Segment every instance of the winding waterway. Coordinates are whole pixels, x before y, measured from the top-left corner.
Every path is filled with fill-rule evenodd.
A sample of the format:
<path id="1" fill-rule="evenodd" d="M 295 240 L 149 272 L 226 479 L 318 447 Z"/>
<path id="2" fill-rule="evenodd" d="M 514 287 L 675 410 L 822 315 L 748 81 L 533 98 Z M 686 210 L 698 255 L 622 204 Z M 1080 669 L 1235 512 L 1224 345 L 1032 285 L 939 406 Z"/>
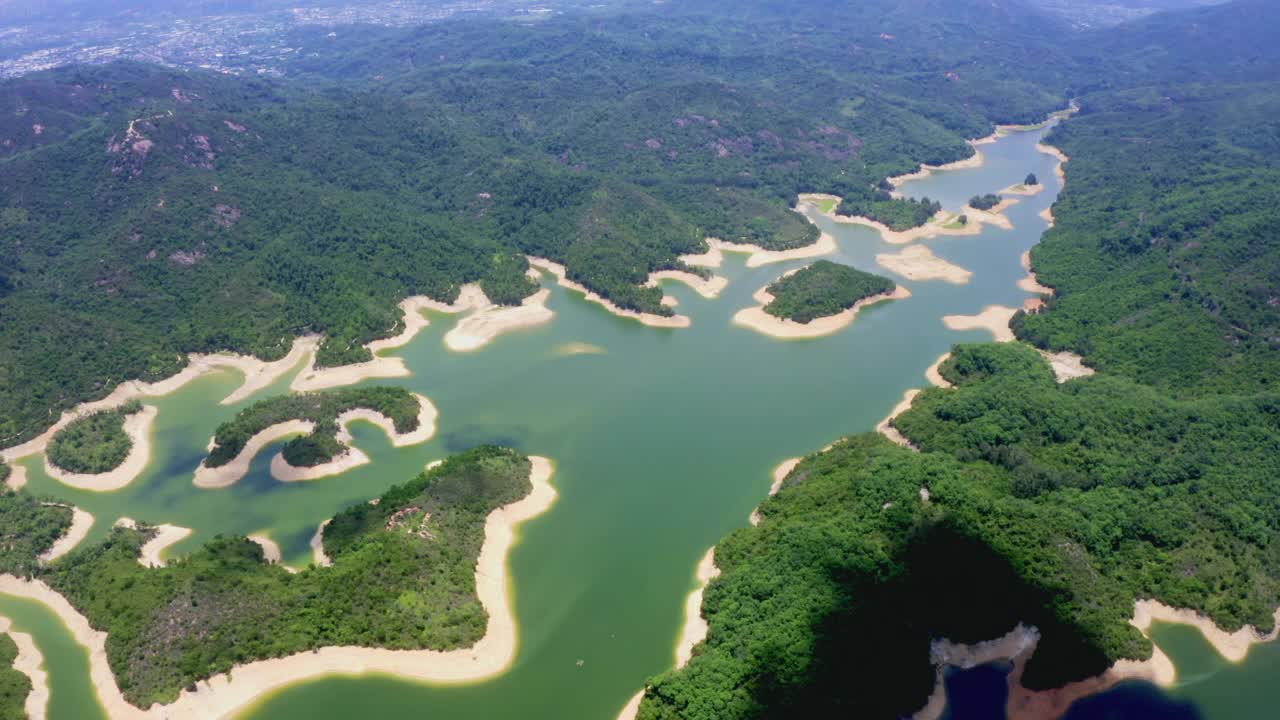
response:
<path id="1" fill-rule="evenodd" d="M 1045 129 L 1008 136 L 980 147 L 986 159 L 981 167 L 937 173 L 901 186 L 907 196 L 928 196 L 957 211 L 973 195 L 999 191 L 1034 171 L 1047 188 L 1006 210 L 1014 229 L 985 226 L 981 234 L 923 240 L 938 256 L 974 272 L 969 284 L 900 280 L 912 297 L 865 308 L 850 328 L 817 340 L 782 342 L 729 323 L 757 289 L 808 259 L 747 269 L 742 255 L 730 254 L 717 272 L 730 280 L 720 298 L 708 301 L 677 282 L 665 287 L 692 321 L 691 329 L 654 329 L 612 314 L 545 279 L 556 316 L 552 323 L 502 336 L 476 353 L 450 353 L 441 340 L 456 319 L 442 315 L 398 353 L 414 375 L 374 384 L 399 384 L 430 397 L 439 409 L 438 433 L 428 444 L 395 449 L 383 433 L 365 422 L 352 426 L 355 442 L 374 462 L 335 477 L 300 483 L 277 483 L 267 469 L 278 444 L 259 454 L 246 478 L 225 490 L 197 490 L 190 481 L 215 427 L 242 407 L 217 404 L 241 382 L 230 370 L 202 377 L 171 395 L 147 401 L 158 406 L 152 464 L 131 486 L 112 494 L 73 490 L 44 475 L 39 457 L 26 460 L 31 491 L 56 496 L 96 515 L 88 543 L 100 540 L 119 516 L 194 528 L 194 534 L 169 552 L 186 553 L 219 533 L 266 533 L 281 545 L 286 563 L 305 566 L 310 560 L 309 540 L 322 520 L 415 475 L 428 462 L 486 441 L 553 458 L 559 499 L 550 511 L 523 526 L 509 560 L 520 645 L 511 670 L 488 682 L 431 687 L 384 677 L 335 677 L 301 682 L 244 711 L 242 718 L 294 718 L 407 715 L 456 718 L 612 718 L 649 676 L 669 669 L 698 559 L 726 533 L 743 525 L 770 485 L 770 470 L 783 459 L 817 450 L 838 437 L 871 430 L 908 388 L 924 386 L 924 370 L 955 342 L 990 340 L 987 331 L 952 332 L 942 324 L 944 314 L 975 314 L 991 303 L 1018 307 L 1031 296 L 1014 285 L 1025 274 L 1018 260 L 1047 227 L 1039 215 L 1057 197 L 1056 160 L 1034 148 Z M 30 602 L 0 595 L 0 612 L 33 636 L 45 656 L 53 693 L 49 718 L 75 720 L 100 716 L 88 682 L 86 653 L 47 610 Z M 898 252 L 873 230 L 812 217 L 839 244 L 833 260 L 890 276 L 873 259 L 877 253 Z M 289 375 L 245 403 L 287 390 Z M 581 354 L 582 342 L 598 350 Z"/>

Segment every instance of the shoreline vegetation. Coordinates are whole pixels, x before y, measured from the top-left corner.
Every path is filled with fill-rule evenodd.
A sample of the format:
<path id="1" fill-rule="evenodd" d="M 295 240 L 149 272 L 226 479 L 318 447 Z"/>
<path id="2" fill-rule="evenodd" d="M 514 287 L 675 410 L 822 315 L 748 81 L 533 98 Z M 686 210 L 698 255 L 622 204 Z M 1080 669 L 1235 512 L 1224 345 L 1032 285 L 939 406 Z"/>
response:
<path id="1" fill-rule="evenodd" d="M 50 505 L 57 505 L 70 508 L 72 514 L 71 523 L 64 533 L 44 552 L 39 555 L 38 559 L 41 564 L 47 565 L 72 552 L 88 535 L 95 521 L 94 515 L 76 507 L 67 506 L 59 503 L 44 503 Z"/>
<path id="2" fill-rule="evenodd" d="M 43 667 L 44 657 L 30 634 L 14 630 L 12 621 L 8 618 L 0 615 L 0 674 L 9 671 L 19 673 L 25 677 L 29 686 L 20 708 L 28 720 L 45 720 L 50 698 L 48 674 Z M 3 647 L 6 639 L 10 647 Z M 1 710 L 9 710 L 13 708 L 2 708 Z"/>
<path id="3" fill-rule="evenodd" d="M 384 431 L 395 447 L 403 447 L 427 442 L 434 434 L 438 412 L 427 397 L 399 388 L 374 387 L 282 396 L 264 400 L 243 410 L 232 420 L 220 426 L 210 444 L 210 454 L 195 471 L 193 482 L 197 487 L 208 489 L 228 487 L 243 478 L 255 457 L 267 446 L 283 438 L 297 436 L 270 463 L 274 479 L 286 482 L 310 480 L 337 474 L 369 462 L 368 456 L 353 446 L 348 425 L 357 420 L 372 423 Z"/>
<path id="4" fill-rule="evenodd" d="M 132 530 L 145 530 L 151 535 L 142 545 L 136 561 L 145 567 L 152 568 L 165 568 L 166 562 L 163 555 L 169 548 L 190 536 L 193 531 L 189 528 L 166 524 L 144 528 L 132 518 L 122 517 L 116 521 L 115 526 Z"/>
<path id="5" fill-rule="evenodd" d="M 808 339 L 830 335 L 851 325 L 862 308 L 884 301 L 911 297 L 910 291 L 884 278 L 825 261 L 789 271 L 773 282 L 757 290 L 752 297 L 758 305 L 740 310 L 731 318 L 733 324 L 779 339 Z M 853 283 L 842 290 L 842 296 L 831 298 L 832 285 L 848 281 Z M 813 314 L 833 307 L 844 307 L 837 312 L 825 315 Z M 780 316 L 779 311 L 806 319 L 800 321 Z M 894 288 L 890 291 L 874 292 L 886 285 Z M 776 298 L 772 291 L 782 293 Z"/>
<path id="6" fill-rule="evenodd" d="M 890 244 L 905 244 L 941 236 L 969 236 L 981 234 L 984 224 L 1010 230 L 1013 224 L 1003 212 L 1018 202 L 1018 198 L 1005 198 L 987 210 L 981 210 L 966 204 L 959 213 L 940 209 L 923 224 L 903 230 L 895 230 L 881 222 L 862 216 L 839 215 L 837 211 L 838 207 L 828 212 L 822 212 L 820 205 L 827 206 L 833 201 L 839 202 L 841 198 L 833 195 L 817 193 L 807 193 L 800 196 L 801 202 L 833 222 L 860 225 L 876 230 L 884 241 Z"/>
<path id="7" fill-rule="evenodd" d="M 669 315 L 661 315 L 622 308 L 583 285 L 569 279 L 565 265 L 546 259 L 528 256 L 529 265 L 539 270 L 548 272 L 554 276 L 560 286 L 580 294 L 589 302 L 599 305 L 615 316 L 637 320 L 647 326 L 659 328 L 685 328 L 691 325 L 690 317 L 675 314 Z"/>
<path id="8" fill-rule="evenodd" d="M 509 600 L 507 559 L 519 525 L 549 510 L 557 495 L 550 481 L 555 466 L 546 457 L 527 457 L 527 489 L 517 498 L 490 511 L 483 519 L 482 539 L 475 557 L 474 594 L 486 617 L 483 635 L 470 646 L 452 650 L 399 650 L 352 646 L 329 646 L 235 666 L 230 671 L 194 682 L 192 688 L 181 689 L 173 703 L 155 703 L 144 711 L 125 699 L 108 662 L 107 633 L 93 629 L 86 617 L 42 578 L 23 579 L 7 573 L 0 575 L 0 593 L 37 600 L 54 612 L 90 654 L 91 679 L 110 718 L 202 718 L 227 716 L 241 710 L 273 692 L 302 681 L 326 675 L 359 676 L 376 673 L 425 682 L 465 682 L 490 677 L 507 669 L 514 658 L 518 633 Z M 450 466 L 447 462 L 438 472 L 448 476 Z M 392 523 L 399 523 L 402 512 L 392 516 Z M 336 517 L 353 517 L 350 510 Z M 300 572 L 299 578 L 318 570 Z"/>

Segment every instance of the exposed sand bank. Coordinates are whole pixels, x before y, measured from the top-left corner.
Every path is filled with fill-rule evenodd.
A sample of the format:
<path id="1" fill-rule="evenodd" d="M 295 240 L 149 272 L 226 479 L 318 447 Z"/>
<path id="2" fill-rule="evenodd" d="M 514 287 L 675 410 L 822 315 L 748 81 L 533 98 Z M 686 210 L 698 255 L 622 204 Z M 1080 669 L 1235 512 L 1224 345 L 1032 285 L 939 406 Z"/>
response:
<path id="1" fill-rule="evenodd" d="M 280 452 L 271 459 L 270 469 L 273 479 L 284 482 L 298 482 L 336 475 L 370 462 L 370 457 L 352 445 L 353 438 L 349 429 L 350 423 L 358 420 L 370 422 L 383 430 L 396 448 L 423 443 L 430 439 L 435 433 L 438 412 L 429 399 L 422 395 L 413 393 L 419 404 L 418 427 L 413 431 L 401 434 L 396 429 L 392 420 L 378 412 L 364 408 L 353 409 L 340 414 L 336 419 L 338 431 L 334 438 L 347 449 L 342 454 L 325 463 L 308 467 L 299 467 L 289 464 Z M 228 486 L 240 480 L 248 471 L 254 457 L 266 446 L 285 437 L 313 432 L 315 424 L 302 420 L 291 420 L 270 426 L 252 437 L 242 450 L 231 462 L 213 469 L 202 464 L 196 470 L 194 483 L 201 488 L 219 488 Z"/>
<path id="2" fill-rule="evenodd" d="M 539 325 L 553 320 L 554 312 L 545 306 L 550 296 L 550 290 L 542 289 L 523 300 L 520 306 L 506 307 L 493 304 L 485 297 L 485 305 L 461 320 L 445 335 L 444 342 L 449 350 L 460 352 L 474 351 L 486 345 L 501 334 L 515 330 Z"/>
<path id="3" fill-rule="evenodd" d="M 745 267 L 752 268 L 780 262 L 824 256 L 835 252 L 838 247 L 833 237 L 826 233 L 821 233 L 817 241 L 809 245 L 787 250 L 768 250 L 754 244 L 733 243 L 708 237 L 707 243 L 723 257 L 723 253 L 747 254 Z"/>
<path id="4" fill-rule="evenodd" d="M 943 322 L 949 329 L 962 331 L 967 330 L 986 330 L 991 333 L 996 342 L 1009 342 L 1014 340 L 1014 335 L 1008 324 L 1017 310 L 1006 306 L 991 305 L 984 308 L 979 314 L 970 316 L 954 315 L 944 316 Z"/>
<path id="5" fill-rule="evenodd" d="M 670 280 L 682 283 L 688 286 L 705 299 L 715 299 L 728 284 L 728 279 L 721 276 L 714 275 L 710 278 L 704 278 L 693 273 L 679 270 L 664 270 L 650 274 L 644 286 L 657 287 L 662 280 Z"/>
<path id="6" fill-rule="evenodd" d="M 531 266 L 549 272 L 556 277 L 560 286 L 582 294 L 587 301 L 600 305 L 614 315 L 637 320 L 643 324 L 651 327 L 680 328 L 690 327 L 691 321 L 687 316 L 675 315 L 669 317 L 623 309 L 582 285 L 568 279 L 566 267 L 546 259 L 528 256 L 528 260 Z"/>
<path id="7" fill-rule="evenodd" d="M 76 507 L 71 507 L 73 515 L 71 524 L 67 531 L 44 552 L 37 558 L 43 565 L 52 562 L 74 550 L 87 536 L 95 521 L 93 515 Z M 47 503 L 50 504 L 66 506 L 59 503 Z"/>
<path id="8" fill-rule="evenodd" d="M 939 369 L 942 363 L 946 361 L 950 356 L 951 352 L 946 352 L 937 358 L 934 363 L 927 368 L 924 375 L 928 382 L 936 387 L 945 388 L 953 387 L 951 383 L 941 376 Z"/>
<path id="9" fill-rule="evenodd" d="M 163 524 L 155 527 L 155 534 L 142 546 L 138 560 L 140 564 L 150 568 L 164 567 L 166 563 L 163 555 L 169 548 L 187 538 L 192 534 L 192 529 L 168 524 Z M 122 518 L 117 524 L 129 527 L 137 527 L 135 522 L 127 518 Z"/>
<path id="10" fill-rule="evenodd" d="M 115 469 L 99 474 L 85 474 L 68 472 L 54 465 L 46 454 L 44 466 L 46 474 L 64 484 L 78 489 L 99 492 L 108 492 L 124 488 L 140 475 L 149 463 L 151 456 L 151 433 L 158 410 L 154 405 L 144 405 L 140 411 L 124 417 L 123 428 L 132 445 L 124 461 Z"/>
<path id="11" fill-rule="evenodd" d="M 193 362 L 202 362 L 212 367 L 231 369 L 241 372 L 244 376 L 244 380 L 238 388 L 219 403 L 223 405 L 236 404 L 270 385 L 299 364 L 305 356 L 312 355 L 319 345 L 320 336 L 310 335 L 295 339 L 289 353 L 281 360 L 266 362 L 250 356 L 228 353 L 221 353 L 191 356 Z"/>
<path id="12" fill-rule="evenodd" d="M 577 355 L 592 355 L 607 354 L 607 350 L 600 346 L 584 342 L 570 342 L 562 344 L 556 346 L 554 351 L 557 356 L 567 357 Z"/>
<path id="13" fill-rule="evenodd" d="M 17 647 L 17 655 L 11 667 L 29 678 L 32 688 L 24 702 L 24 710 L 28 720 L 45 720 L 50 696 L 47 672 L 43 669 L 44 659 L 42 654 L 30 634 L 13 631 L 10 618 L 0 616 L 0 634 L 8 634 Z"/>
<path id="14" fill-rule="evenodd" d="M 967 284 L 973 275 L 971 271 L 951 263 L 935 255 L 929 247 L 924 245 L 911 245 L 896 253 L 880 253 L 875 256 L 877 264 L 892 272 L 910 280 L 921 281 L 941 280 L 953 284 Z"/>
<path id="15" fill-rule="evenodd" d="M 358 383 L 368 379 L 378 379 L 406 377 L 412 374 L 402 358 L 377 356 L 368 361 L 335 367 L 317 368 L 313 354 L 308 360 L 306 367 L 291 382 L 289 389 L 295 392 L 308 392 L 334 388 Z"/>
<path id="16" fill-rule="evenodd" d="M 703 557 L 697 567 L 696 576 L 699 586 L 689 594 L 685 604 L 685 622 L 675 650 L 676 668 L 682 668 L 692 657 L 694 647 L 705 639 L 708 631 L 708 623 L 701 613 L 702 601 L 705 590 L 710 581 L 719 575 L 720 571 L 715 564 L 714 555 L 714 546 Z"/>
<path id="17" fill-rule="evenodd" d="M 646 690 L 642 689 L 632 696 L 617 716 L 617 720 L 634 720 L 637 716 L 639 707 L 644 697 Z"/>
<path id="18" fill-rule="evenodd" d="M 1055 223 L 1055 219 L 1051 207 L 1050 208 L 1046 208 L 1039 213 L 1040 217 L 1045 220 L 1050 228 L 1054 227 Z"/>
<path id="19" fill-rule="evenodd" d="M 1280 633 L 1280 608 L 1274 613 L 1276 628 L 1265 635 L 1252 626 L 1244 626 L 1233 632 L 1229 633 L 1221 629 L 1210 619 L 1193 610 L 1174 608 L 1155 600 L 1137 600 L 1131 623 L 1148 636 L 1151 624 L 1155 621 L 1188 625 L 1197 628 L 1213 648 L 1226 660 L 1233 663 L 1243 662 L 1253 644 L 1274 641 Z"/>
<path id="20" fill-rule="evenodd" d="M 915 398 L 921 391 L 917 389 L 908 389 L 904 394 L 902 399 L 876 427 L 876 431 L 898 445 L 914 450 L 918 449 L 892 425 L 892 421 L 899 415 L 910 408 Z"/>
<path id="21" fill-rule="evenodd" d="M 1020 256 L 1020 261 L 1023 268 L 1028 275 L 1017 282 L 1017 286 L 1024 291 L 1044 295 L 1053 295 L 1055 291 L 1051 288 L 1040 284 L 1035 274 L 1031 268 L 1029 249 Z"/>
<path id="22" fill-rule="evenodd" d="M 1061 183 L 1065 184 L 1066 180 L 1064 166 L 1069 161 L 1069 157 L 1059 149 L 1053 146 L 1041 142 L 1036 144 L 1036 151 L 1049 155 L 1055 158 L 1059 161 L 1054 168 L 1056 176 Z"/>
<path id="23" fill-rule="evenodd" d="M 998 127 L 997 131 L 986 137 L 967 141 L 974 151 L 970 157 L 942 165 L 935 165 L 921 164 L 918 170 L 898 176 L 887 178 L 887 182 L 896 189 L 906 182 L 923 179 L 936 172 L 979 168 L 985 163 L 985 159 L 978 146 L 993 142 L 1000 136 Z"/>
<path id="24" fill-rule="evenodd" d="M 312 563 L 318 567 L 328 567 L 332 566 L 332 560 L 328 557 L 323 545 L 323 535 L 325 529 L 333 519 L 329 518 L 321 522 L 311 540 L 310 541 L 310 546 L 312 550 Z"/>
<path id="25" fill-rule="evenodd" d="M 740 310 L 732 317 L 732 323 L 775 338 L 784 339 L 808 339 L 832 334 L 849 326 L 862 308 L 887 300 L 908 298 L 911 294 L 905 287 L 897 286 L 893 292 L 874 295 L 858 301 L 852 306 L 836 314 L 816 318 L 806 323 L 802 323 L 774 316 L 764 310 L 775 299 L 766 286 L 759 289 L 752 297 L 759 305 Z M 792 274 L 799 269 L 787 272 L 782 277 Z"/>
<path id="26" fill-rule="evenodd" d="M 247 539 L 258 545 L 262 548 L 265 562 L 269 564 L 279 565 L 288 572 L 292 574 L 298 573 L 300 569 L 289 566 L 283 564 L 281 550 L 278 544 L 265 533 L 256 533 L 247 536 Z"/>
<path id="27" fill-rule="evenodd" d="M 107 662 L 106 634 L 92 629 L 86 618 L 74 609 L 67 600 L 40 581 L 23 580 L 11 575 L 0 575 L 0 593 L 38 600 L 59 616 L 81 645 L 89 649 L 91 678 L 109 717 L 118 720 L 122 718 L 206 719 L 231 716 L 267 694 L 293 684 L 325 675 L 359 676 L 372 673 L 389 674 L 404 679 L 443 683 L 471 681 L 494 676 L 509 667 L 516 653 L 516 626 L 509 602 L 507 555 L 515 540 L 515 529 L 522 523 L 548 510 L 557 495 L 549 481 L 554 468 L 547 458 L 531 457 L 533 465 L 530 479 L 534 488 L 527 497 L 491 512 L 486 519 L 485 540 L 476 565 L 476 594 L 489 615 L 486 635 L 471 648 L 451 651 L 404 651 L 351 647 L 330 647 L 278 659 L 259 661 L 234 668 L 228 673 L 197 683 L 195 691 L 184 690 L 174 704 L 143 711 L 124 700 Z"/>
<path id="28" fill-rule="evenodd" d="M 723 263 L 723 255 L 719 248 L 719 244 L 725 242 L 714 238 L 705 238 L 709 248 L 707 252 L 699 254 L 687 254 L 681 255 L 677 258 L 684 264 L 693 267 L 719 268 Z"/>
<path id="29" fill-rule="evenodd" d="M 1044 191 L 1045 187 L 1041 182 L 1034 185 L 1028 185 L 1020 183 L 1009 186 L 997 192 L 1001 195 L 1014 195 L 1028 197 L 1037 195 Z"/>

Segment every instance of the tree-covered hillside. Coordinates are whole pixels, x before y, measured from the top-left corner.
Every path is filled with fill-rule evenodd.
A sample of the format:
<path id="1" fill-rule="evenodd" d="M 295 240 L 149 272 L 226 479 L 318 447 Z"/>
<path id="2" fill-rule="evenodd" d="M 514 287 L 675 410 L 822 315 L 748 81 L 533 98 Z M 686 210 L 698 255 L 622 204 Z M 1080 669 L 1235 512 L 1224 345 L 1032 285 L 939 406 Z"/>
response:
<path id="1" fill-rule="evenodd" d="M 533 289 L 522 277 L 525 253 L 566 263 L 570 277 L 627 308 L 668 315 L 658 289 L 642 287 L 649 272 L 677 266 L 677 255 L 700 250 L 706 235 L 784 249 L 813 242 L 817 232 L 791 209 L 799 192 L 826 191 L 870 203 L 883 177 L 970 154 L 962 139 L 988 133 L 992 122 L 1034 120 L 1063 104 L 1067 87 L 1056 80 L 992 81 L 1029 51 L 1016 42 L 986 53 L 960 30 L 973 8 L 960 5 L 927 19 L 932 50 L 881 41 L 859 48 L 831 29 L 786 39 L 767 20 L 650 11 L 524 24 L 484 21 L 443 23 L 416 29 L 354 28 L 334 38 L 309 29 L 296 40 L 311 50 L 289 63 L 286 81 L 231 77 L 122 63 L 64 69 L 12 79 L 0 89 L 0 446 L 38 434 L 65 408 L 104 394 L 125 378 L 159 379 L 181 368 L 186 352 L 228 350 L 279 358 L 299 333 L 322 332 L 321 366 L 367 360 L 364 342 L 397 331 L 399 299 L 413 293 L 451 301 L 462 283 L 479 281 L 496 300 L 513 304 Z M 896 24 L 911 19 L 881 2 Z"/>

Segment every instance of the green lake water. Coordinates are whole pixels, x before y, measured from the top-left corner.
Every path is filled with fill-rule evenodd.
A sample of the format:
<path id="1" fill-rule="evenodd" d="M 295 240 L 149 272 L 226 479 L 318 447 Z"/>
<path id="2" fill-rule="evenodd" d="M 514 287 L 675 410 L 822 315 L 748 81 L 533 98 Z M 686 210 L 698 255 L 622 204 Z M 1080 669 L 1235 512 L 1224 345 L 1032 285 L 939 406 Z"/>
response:
<path id="1" fill-rule="evenodd" d="M 731 281 L 719 299 L 706 301 L 681 284 L 668 284 L 692 328 L 657 330 L 620 318 L 556 286 L 549 303 L 557 317 L 550 324 L 505 335 L 476 353 L 450 353 L 441 342 L 454 319 L 439 315 L 411 344 L 396 351 L 414 372 L 411 377 L 369 383 L 403 385 L 430 397 L 439 409 L 438 434 L 427 444 L 397 450 L 372 424 L 353 425 L 354 441 L 374 462 L 339 476 L 303 483 L 279 483 L 270 478 L 267 466 L 279 443 L 259 455 L 246 478 L 230 488 L 200 491 L 190 481 L 215 427 L 242 407 L 217 405 L 241 380 L 233 371 L 204 376 L 168 397 L 149 400 L 158 406 L 152 463 L 140 478 L 118 493 L 73 491 L 45 476 L 38 458 L 27 460 L 31 492 L 50 494 L 86 509 L 98 519 L 89 541 L 101 540 L 117 517 L 192 527 L 195 534 L 170 552 L 187 553 L 216 534 L 266 532 L 281 545 L 287 564 L 305 565 L 310 559 L 309 541 L 320 521 L 415 475 L 426 463 L 480 443 L 497 443 L 554 459 L 559 498 L 550 511 L 523 526 L 509 561 L 520 642 L 511 670 L 488 682 L 433 687 L 382 677 L 336 677 L 300 682 L 242 713 L 247 718 L 422 716 L 448 718 L 612 718 L 648 677 L 670 668 L 697 560 L 726 533 L 741 526 L 769 489 L 771 469 L 786 458 L 815 451 L 840 436 L 869 431 L 910 388 L 924 386 L 923 371 L 955 342 L 990 340 L 986 331 L 950 332 L 940 321 L 944 314 L 975 314 L 988 304 L 1020 306 L 1029 295 L 1017 288 L 1021 254 L 1037 242 L 1046 225 L 1037 215 L 1057 196 L 1054 159 L 1033 149 L 1042 131 L 1015 134 L 981 148 L 987 160 L 981 168 L 939 173 L 903 186 L 905 194 L 935 198 L 954 211 L 975 194 L 997 191 L 1034 172 L 1048 188 L 1008 209 L 1014 230 L 987 227 L 981 235 L 925 240 L 939 256 L 975 272 L 968 285 L 901 280 L 913 297 L 865 308 L 850 328 L 823 339 L 781 342 L 729 323 L 756 290 L 807 259 L 747 269 L 742 255 L 729 254 L 719 272 Z M 93 718 L 85 654 L 47 611 L 31 603 L 0 595 L 0 611 L 33 635 L 44 652 L 53 685 L 52 720 Z M 833 260 L 890 276 L 873 261 L 876 253 L 897 251 L 870 229 L 814 218 L 840 244 Z M 606 353 L 565 356 L 563 346 L 580 341 L 600 346 Z M 288 377 L 249 401 L 285 391 Z"/>

